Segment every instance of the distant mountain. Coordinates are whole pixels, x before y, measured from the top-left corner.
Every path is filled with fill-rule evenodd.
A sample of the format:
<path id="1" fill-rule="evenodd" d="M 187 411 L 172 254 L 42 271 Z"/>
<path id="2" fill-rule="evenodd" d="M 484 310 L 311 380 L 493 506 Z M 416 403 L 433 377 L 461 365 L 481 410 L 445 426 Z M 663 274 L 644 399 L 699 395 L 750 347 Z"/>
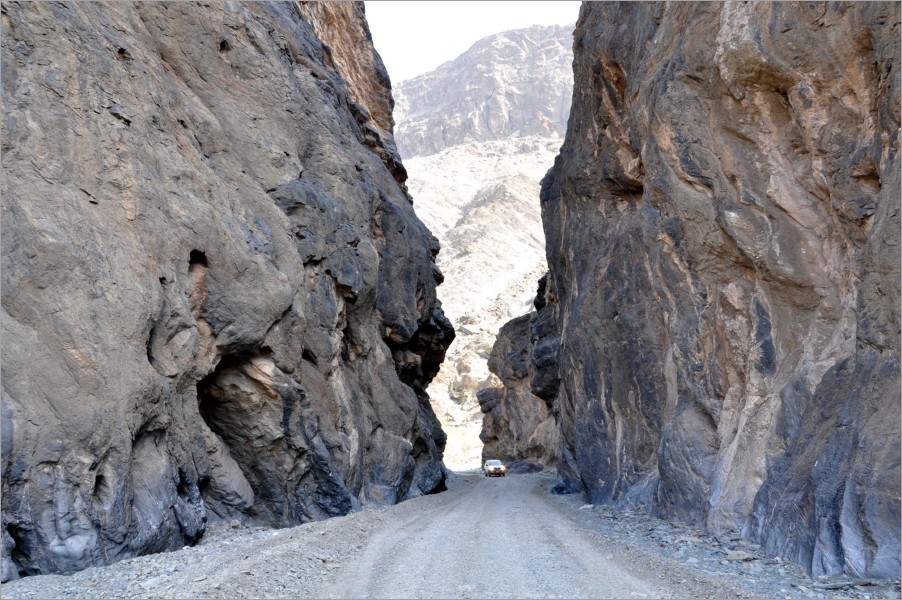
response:
<path id="1" fill-rule="evenodd" d="M 446 278 L 437 293 L 458 334 L 428 391 L 437 415 L 441 418 L 450 441 L 445 453 L 445 464 L 460 466 L 480 460 L 481 444 L 477 438 L 481 416 L 475 392 L 501 383 L 488 371 L 487 360 L 501 325 L 531 309 L 536 280 L 547 270 L 539 201 L 539 185 L 562 144 L 572 93 L 572 26 L 535 26 L 486 37 L 457 59 L 395 86 L 395 138 L 409 175 L 407 183 L 417 214 L 440 240 L 442 248 L 437 261 Z M 473 437 L 464 456 L 452 440 Z"/>
<path id="2" fill-rule="evenodd" d="M 397 147 L 403 158 L 429 155 L 462 143 L 495 140 L 533 135 L 563 137 L 570 108 L 572 85 L 572 37 L 573 25 L 536 26 L 500 33 L 480 40 L 458 58 L 442 65 L 435 70 L 400 83 L 394 90 Z"/>

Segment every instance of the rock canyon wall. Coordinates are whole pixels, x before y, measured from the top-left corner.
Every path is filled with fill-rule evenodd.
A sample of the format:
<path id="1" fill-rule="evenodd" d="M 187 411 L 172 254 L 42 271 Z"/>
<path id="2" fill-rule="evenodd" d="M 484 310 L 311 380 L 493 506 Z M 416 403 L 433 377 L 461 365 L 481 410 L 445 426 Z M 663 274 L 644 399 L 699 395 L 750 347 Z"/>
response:
<path id="1" fill-rule="evenodd" d="M 25 574 L 65 572 L 194 543 L 212 518 L 280 527 L 347 513 L 367 504 L 388 504 L 444 489 L 443 435 L 424 391 L 454 334 L 436 299 L 438 242 L 415 216 L 392 135 L 392 101 L 387 74 L 371 43 L 361 3 L 4 3 L 2 7 L 3 146 L 2 229 L 2 580 Z"/>
<path id="2" fill-rule="evenodd" d="M 476 395 L 484 417 L 480 437 L 484 445 L 483 458 L 499 458 L 508 463 L 528 463 L 543 467 L 556 465 L 559 439 L 555 416 L 555 399 L 560 383 L 557 362 L 560 344 L 557 323 L 558 314 L 557 303 L 546 274 L 540 279 L 538 291 L 534 300 L 535 311 L 510 321 L 499 331 L 488 360 L 488 367 L 502 385 L 480 389 Z"/>
<path id="3" fill-rule="evenodd" d="M 552 404 L 560 438 L 558 491 L 584 492 L 590 502 L 645 507 L 660 516 L 704 525 L 716 532 L 736 530 L 774 555 L 790 558 L 816 575 L 843 572 L 859 576 L 900 576 L 900 73 L 900 5 L 896 3 L 592 3 L 583 3 L 574 43 L 574 97 L 564 147 L 542 185 L 542 210 L 560 346 L 557 360 L 560 385 Z M 524 322 L 513 322 L 519 343 L 536 365 L 540 355 Z M 514 393 L 531 367 L 525 365 L 507 388 Z"/>

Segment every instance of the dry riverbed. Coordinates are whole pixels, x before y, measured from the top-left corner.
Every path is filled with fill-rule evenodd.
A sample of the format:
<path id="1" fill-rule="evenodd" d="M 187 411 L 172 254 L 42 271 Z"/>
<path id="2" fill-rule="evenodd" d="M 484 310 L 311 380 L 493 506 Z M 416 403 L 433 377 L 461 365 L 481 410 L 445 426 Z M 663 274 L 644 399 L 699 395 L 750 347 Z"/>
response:
<path id="1" fill-rule="evenodd" d="M 476 472 L 459 472 L 450 478 L 449 491 L 388 507 L 282 530 L 233 528 L 225 524 L 212 524 L 200 545 L 178 551 L 125 560 L 107 567 L 91 568 L 69 576 L 32 576 L 0 586 L 2 598 L 683 598 L 899 598 L 899 582 L 833 578 L 812 581 L 793 566 L 774 559 L 765 559 L 757 548 L 733 537 L 704 536 L 691 528 L 642 515 L 586 505 L 576 496 L 552 496 L 547 493 L 555 478 L 545 473 L 486 479 Z"/>

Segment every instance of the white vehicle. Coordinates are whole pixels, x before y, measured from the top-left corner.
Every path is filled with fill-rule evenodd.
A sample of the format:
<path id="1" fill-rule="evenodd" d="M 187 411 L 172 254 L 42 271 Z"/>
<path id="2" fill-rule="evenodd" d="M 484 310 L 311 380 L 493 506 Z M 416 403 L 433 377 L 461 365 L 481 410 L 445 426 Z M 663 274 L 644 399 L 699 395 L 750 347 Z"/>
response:
<path id="1" fill-rule="evenodd" d="M 493 476 L 506 476 L 506 468 L 500 460 L 492 459 L 486 461 L 483 467 L 483 470 L 486 477 Z"/>

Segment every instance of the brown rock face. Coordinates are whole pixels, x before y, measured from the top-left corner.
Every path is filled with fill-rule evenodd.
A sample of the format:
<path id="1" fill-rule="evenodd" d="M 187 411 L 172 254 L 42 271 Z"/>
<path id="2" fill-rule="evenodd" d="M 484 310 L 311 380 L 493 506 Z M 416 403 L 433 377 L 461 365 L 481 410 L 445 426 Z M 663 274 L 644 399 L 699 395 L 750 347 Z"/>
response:
<path id="1" fill-rule="evenodd" d="M 323 44 L 323 58 L 326 65 L 342 74 L 351 100 L 350 108 L 361 129 L 364 144 L 383 159 L 395 179 L 404 188 L 406 178 L 406 170 L 400 161 L 393 135 L 394 124 L 393 115 L 394 101 L 391 93 L 385 94 L 392 86 L 381 58 L 373 49 L 372 38 L 365 20 L 363 2 L 313 2 L 298 2 L 299 9 Z"/>
<path id="2" fill-rule="evenodd" d="M 194 543 L 212 518 L 282 526 L 347 513 L 362 505 L 390 503 L 443 489 L 442 434 L 423 389 L 435 374 L 454 333 L 435 298 L 438 243 L 413 212 L 391 133 L 391 98 L 387 75 L 370 41 L 360 4 L 230 3 L 35 3 L 3 5 L 2 363 L 2 493 L 3 581 L 24 574 L 65 572 Z"/>
<path id="3" fill-rule="evenodd" d="M 555 407 L 561 436 L 560 491 L 584 491 L 591 501 L 646 506 L 659 515 L 705 524 L 713 531 L 736 529 L 772 554 L 794 559 L 815 574 L 845 572 L 898 578 L 900 547 L 900 342 L 899 3 L 625 3 L 584 3 L 575 36 L 574 97 L 565 146 L 542 186 L 543 217 L 552 282 L 559 300 L 560 387 Z"/>

